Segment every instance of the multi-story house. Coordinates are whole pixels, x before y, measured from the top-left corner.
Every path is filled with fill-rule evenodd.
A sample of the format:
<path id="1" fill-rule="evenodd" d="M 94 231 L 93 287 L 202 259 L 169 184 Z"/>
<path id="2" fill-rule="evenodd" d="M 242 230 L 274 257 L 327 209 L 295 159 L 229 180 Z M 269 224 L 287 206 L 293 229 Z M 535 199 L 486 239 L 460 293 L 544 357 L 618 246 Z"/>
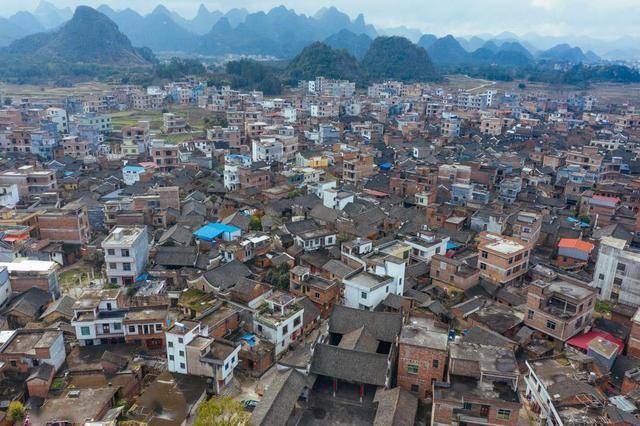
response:
<path id="1" fill-rule="evenodd" d="M 167 368 L 169 372 L 212 378 L 212 390 L 219 395 L 233 378 L 233 372 L 239 361 L 239 354 L 241 347 L 223 339 L 217 339 L 209 336 L 208 328 L 197 322 L 185 320 L 173 324 L 166 332 Z"/>
<path id="2" fill-rule="evenodd" d="M 598 146 L 584 146 L 581 151 L 575 150 L 570 150 L 566 152 L 566 158 L 565 160 L 567 165 L 576 165 L 585 170 L 596 173 L 599 172 L 604 157 L 599 152 Z"/>
<path id="3" fill-rule="evenodd" d="M 448 376 L 446 382 L 433 382 L 433 404 L 431 420 L 432 425 L 440 426 L 456 424 L 472 424 L 517 426 L 519 422 L 519 412 L 522 406 L 518 390 L 519 371 L 512 349 L 461 342 L 449 344 Z"/>
<path id="4" fill-rule="evenodd" d="M 526 241 L 513 237 L 508 237 L 497 234 L 482 232 L 479 236 L 480 241 L 478 245 L 478 250 L 480 254 L 478 260 L 478 265 L 481 277 L 499 284 L 506 284 L 519 281 L 528 269 L 532 244 Z"/>
<path id="5" fill-rule="evenodd" d="M 102 247 L 104 252 L 107 276 L 109 283 L 121 285 L 129 285 L 134 283 L 136 279 L 144 270 L 148 261 L 149 249 L 148 235 L 146 226 L 118 226 L 113 229 L 109 235 L 102 243 Z"/>
<path id="6" fill-rule="evenodd" d="M 105 289 L 101 290 L 85 290 L 73 307 L 74 314 L 71 324 L 75 329 L 77 339 L 81 346 L 88 346 L 121 343 L 125 342 L 125 334 L 123 323 L 127 312 L 124 295 L 121 289 Z"/>
<path id="7" fill-rule="evenodd" d="M 5 266 L 1 266 L 0 269 L 0 307 L 3 307 L 6 302 L 8 301 L 11 296 L 12 289 L 11 288 L 11 284 L 9 278 L 9 274 L 7 269 Z"/>
<path id="8" fill-rule="evenodd" d="M 413 316 L 409 318 L 408 324 L 403 325 L 399 341 L 398 371 L 397 376 L 398 386 L 414 393 L 420 398 L 424 398 L 432 392 L 432 386 L 434 382 L 443 382 L 445 378 L 445 370 L 448 353 L 448 330 L 446 326 L 437 324 L 431 319 Z"/>
<path id="9" fill-rule="evenodd" d="M 340 287 L 336 282 L 310 273 L 310 269 L 302 266 L 296 266 L 290 270 L 290 292 L 297 296 L 306 296 L 317 306 L 323 318 L 328 318 L 334 304 L 339 300 L 340 294 Z"/>
<path id="10" fill-rule="evenodd" d="M 342 177 L 344 181 L 355 185 L 360 184 L 367 178 L 374 174 L 374 170 L 373 155 L 366 153 L 357 153 L 354 158 L 344 159 L 343 164 L 343 170 Z"/>
<path id="11" fill-rule="evenodd" d="M 525 325 L 546 335 L 560 342 L 565 342 L 572 337 L 580 333 L 592 324 L 595 306 L 596 294 L 592 289 L 564 281 L 545 282 L 541 280 L 537 280 L 529 284 L 527 298 L 527 311 L 524 321 Z"/>
<path id="12" fill-rule="evenodd" d="M 478 257 L 475 252 L 472 256 L 462 256 L 464 255 L 450 257 L 443 255 L 435 255 L 431 258 L 430 269 L 430 275 L 432 283 L 447 291 L 464 291 L 478 284 L 480 276 L 480 270 L 469 263 L 470 260 Z"/>
<path id="13" fill-rule="evenodd" d="M 7 171 L 0 173 L 0 185 L 7 184 L 16 184 L 18 187 L 18 191 L 21 198 L 27 198 L 31 196 L 40 194 L 47 192 L 55 191 L 58 186 L 55 172 L 51 170 L 38 169 L 33 166 L 20 166 L 17 170 Z"/>
<path id="14" fill-rule="evenodd" d="M 249 261 L 257 257 L 266 255 L 272 248 L 273 241 L 271 236 L 263 233 L 251 233 L 233 241 L 225 242 L 220 245 L 220 252 L 226 261 L 230 262 L 236 260 L 243 262 Z"/>
<path id="15" fill-rule="evenodd" d="M 165 350 L 165 327 L 167 323 L 167 310 L 163 308 L 158 309 L 146 308 L 133 308 L 126 312 L 123 320 L 124 336 L 125 342 L 135 344 L 147 350 Z"/>
<path id="16" fill-rule="evenodd" d="M 399 241 L 392 241 L 379 246 L 374 249 L 371 240 L 356 240 L 342 245 L 342 261 L 356 270 L 343 278 L 343 284 L 344 289 L 343 298 L 344 306 L 368 310 L 373 310 L 390 294 L 402 295 L 404 291 L 405 271 L 409 258 L 410 247 Z"/>
<path id="17" fill-rule="evenodd" d="M 89 222 L 87 209 L 86 205 L 77 203 L 70 203 L 60 209 L 51 209 L 41 213 L 38 216 L 38 225 L 40 238 L 56 242 L 60 242 L 72 244 L 87 244 L 91 236 L 91 228 Z"/>
<path id="18" fill-rule="evenodd" d="M 542 225 L 542 215 L 532 212 L 523 211 L 515 214 L 508 219 L 511 225 L 511 235 L 525 241 L 535 245 L 539 238 Z"/>
<path id="19" fill-rule="evenodd" d="M 10 278 L 12 292 L 21 293 L 33 287 L 37 287 L 44 291 L 49 292 L 54 299 L 60 297 L 60 291 L 58 279 L 58 271 L 60 267 L 58 263 L 51 261 L 36 260 L 20 257 L 10 262 L 0 262 L 0 268 L 6 267 Z"/>
<path id="20" fill-rule="evenodd" d="M 123 141 L 121 147 L 122 154 L 126 156 L 132 156 L 136 157 L 147 152 L 147 148 L 150 140 L 150 123 L 147 121 L 141 121 L 136 125 L 122 127 L 122 135 Z"/>
<path id="21" fill-rule="evenodd" d="M 252 140 L 252 161 L 254 162 L 263 161 L 267 163 L 282 162 L 284 158 L 284 147 L 281 141 L 274 137 L 260 137 L 262 138 Z"/>
<path id="22" fill-rule="evenodd" d="M 30 329 L 24 328 L 19 330 L 3 331 L 0 332 L 0 361 L 3 365 L 3 374 L 8 375 L 20 375 L 24 376 L 30 373 L 33 368 L 45 363 L 51 365 L 56 372 L 66 360 L 66 352 L 63 335 L 63 332 L 59 330 L 39 329 Z"/>
<path id="23" fill-rule="evenodd" d="M 597 289 L 598 299 L 617 302 L 636 307 L 640 306 L 640 252 L 630 247 L 626 240 L 608 236 L 601 238 L 595 269 L 591 286 Z"/>
<path id="24" fill-rule="evenodd" d="M 62 145 L 64 154 L 70 157 L 75 159 L 82 160 L 92 154 L 92 145 L 90 141 L 82 139 L 77 136 L 73 135 L 74 136 L 65 136 L 62 140 Z"/>
<path id="25" fill-rule="evenodd" d="M 156 165 L 159 171 L 164 172 L 169 172 L 178 167 L 179 163 L 178 155 L 179 149 L 178 145 L 171 144 L 160 140 L 153 140 L 150 148 L 153 161 Z"/>
<path id="26" fill-rule="evenodd" d="M 163 113 L 163 127 L 162 129 L 165 134 L 169 134 L 182 133 L 186 131 L 187 124 L 185 119 L 176 115 L 172 113 Z"/>
<path id="27" fill-rule="evenodd" d="M 575 406 L 590 407 L 584 415 L 579 409 L 579 424 L 597 424 L 606 421 L 600 410 L 604 406 L 605 398 L 598 389 L 589 382 L 590 373 L 594 371 L 593 359 L 585 357 L 581 358 L 564 354 L 531 361 L 525 361 L 527 368 L 527 373 L 523 378 L 526 388 L 525 394 L 529 402 L 531 409 L 537 416 L 539 425 L 547 426 L 577 424 L 576 420 L 570 413 L 576 413 Z"/>
<path id="28" fill-rule="evenodd" d="M 265 299 L 265 302 L 254 315 L 254 330 L 257 334 L 273 344 L 275 348 L 275 352 L 276 356 L 282 352 L 301 335 L 303 327 L 303 318 L 304 310 L 300 305 L 296 303 L 296 298 L 286 293 L 277 291 Z"/>
<path id="29" fill-rule="evenodd" d="M 448 236 L 440 237 L 434 233 L 421 231 L 416 236 L 409 239 L 405 239 L 403 242 L 411 247 L 410 254 L 410 258 L 412 261 L 423 262 L 429 262 L 433 256 L 439 254 L 444 255 L 447 251 L 447 245 L 450 240 Z"/>

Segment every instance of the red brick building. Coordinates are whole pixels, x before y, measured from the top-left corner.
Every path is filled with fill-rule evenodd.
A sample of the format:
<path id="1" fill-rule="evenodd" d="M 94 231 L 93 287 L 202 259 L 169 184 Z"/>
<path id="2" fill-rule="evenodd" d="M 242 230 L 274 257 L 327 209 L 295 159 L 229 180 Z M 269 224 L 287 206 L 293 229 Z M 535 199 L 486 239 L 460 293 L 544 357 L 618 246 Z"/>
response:
<path id="1" fill-rule="evenodd" d="M 398 372 L 397 379 L 398 386 L 415 394 L 420 398 L 424 398 L 431 394 L 433 381 L 444 381 L 445 366 L 448 354 L 448 336 L 446 327 L 442 328 L 432 319 L 417 317 L 411 317 L 408 324 L 404 325 L 401 332 L 399 344 Z"/>

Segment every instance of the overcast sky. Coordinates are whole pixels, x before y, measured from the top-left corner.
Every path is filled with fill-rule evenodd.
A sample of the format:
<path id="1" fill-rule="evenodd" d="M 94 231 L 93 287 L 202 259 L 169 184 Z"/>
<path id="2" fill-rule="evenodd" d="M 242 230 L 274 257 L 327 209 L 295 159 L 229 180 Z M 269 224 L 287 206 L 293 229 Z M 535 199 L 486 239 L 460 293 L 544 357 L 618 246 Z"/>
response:
<path id="1" fill-rule="evenodd" d="M 520 34 L 534 32 L 545 35 L 587 35 L 602 38 L 614 38 L 624 35 L 640 36 L 640 0 L 418 0 L 232 0 L 207 1 L 203 0 L 50 0 L 59 7 L 86 4 L 94 7 L 104 3 L 116 9 L 130 7 L 142 12 L 148 12 L 161 2 L 167 7 L 189 17 L 195 14 L 199 4 L 204 3 L 210 10 L 217 9 L 224 11 L 234 7 L 244 7 L 251 11 L 265 10 L 281 4 L 306 14 L 314 14 L 320 7 L 333 5 L 354 17 L 359 13 L 364 13 L 366 20 L 380 27 L 390 27 L 402 25 L 441 35 L 448 33 L 463 35 L 510 31 Z M 40 0 L 0 0 L 2 14 L 7 15 L 23 9 L 33 10 Z"/>

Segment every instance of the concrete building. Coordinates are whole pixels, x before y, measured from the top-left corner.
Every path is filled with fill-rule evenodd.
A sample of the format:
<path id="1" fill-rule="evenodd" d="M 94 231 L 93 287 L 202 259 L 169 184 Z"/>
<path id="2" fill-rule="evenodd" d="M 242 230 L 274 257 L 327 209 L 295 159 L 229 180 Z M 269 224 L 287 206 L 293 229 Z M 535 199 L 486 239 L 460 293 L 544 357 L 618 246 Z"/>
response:
<path id="1" fill-rule="evenodd" d="M 153 161 L 156 165 L 159 171 L 164 172 L 169 172 L 179 166 L 178 153 L 179 149 L 177 145 L 170 144 L 160 140 L 153 140 L 151 148 L 151 153 Z"/>
<path id="2" fill-rule="evenodd" d="M 58 279 L 58 271 L 60 267 L 58 263 L 51 261 L 32 260 L 25 258 L 17 258 L 11 262 L 0 262 L 0 268 L 6 267 L 11 283 L 12 292 L 21 293 L 33 287 L 37 287 L 44 291 L 50 293 L 53 298 L 58 298 L 60 294 Z"/>
<path id="3" fill-rule="evenodd" d="M 301 335 L 303 327 L 303 318 L 304 310 L 300 305 L 296 303 L 296 298 L 286 293 L 277 291 L 265 299 L 266 305 L 263 309 L 258 310 L 254 316 L 254 332 L 274 345 L 276 356 L 287 349 L 290 344 L 294 342 Z"/>
<path id="4" fill-rule="evenodd" d="M 572 337 L 578 334 L 591 325 L 595 306 L 595 292 L 590 289 L 564 281 L 545 282 L 537 279 L 528 287 L 527 302 L 527 313 L 524 320 L 525 325 L 561 342 L 565 342 Z"/>
<path id="5" fill-rule="evenodd" d="M 6 184 L 4 185 L 0 185 L 0 207 L 4 207 L 11 208 L 15 207 L 20 201 L 20 196 L 18 190 L 18 186 L 15 184 Z"/>
<path id="6" fill-rule="evenodd" d="M 58 132 L 63 133 L 67 133 L 69 129 L 68 122 L 68 118 L 67 111 L 62 108 L 51 107 L 46 109 L 46 118 L 55 124 Z"/>
<path id="7" fill-rule="evenodd" d="M 511 226 L 511 235 L 534 245 L 536 244 L 539 238 L 542 225 L 542 215 L 532 212 L 522 211 L 524 212 L 518 212 L 509 219 Z"/>
<path id="8" fill-rule="evenodd" d="M 77 341 L 83 346 L 125 343 L 125 334 L 123 323 L 127 311 L 123 292 L 119 289 L 108 289 L 106 290 L 85 290 L 73 307 L 74 315 L 70 325 L 75 329 Z"/>
<path id="9" fill-rule="evenodd" d="M 478 261 L 481 277 L 499 284 L 505 284 L 517 281 L 527 272 L 529 264 L 530 254 L 532 248 L 532 244 L 518 238 L 504 236 L 486 232 L 482 232 L 479 236 L 480 241 L 478 247 L 480 254 Z"/>
<path id="10" fill-rule="evenodd" d="M 55 172 L 51 170 L 38 169 L 33 166 L 23 166 L 15 170 L 7 171 L 0 173 L 0 185 L 7 185 L 16 184 L 18 187 L 18 192 L 21 198 L 27 198 L 31 196 L 40 194 L 47 192 L 55 191 L 58 187 Z"/>
<path id="11" fill-rule="evenodd" d="M 0 269 L 0 307 L 3 307 L 4 305 L 11 296 L 12 292 L 11 285 L 9 278 L 8 270 L 6 266 L 2 266 Z"/>
<path id="12" fill-rule="evenodd" d="M 38 223 L 40 238 L 56 242 L 60 242 L 72 244 L 85 244 L 89 243 L 91 236 L 91 229 L 88 216 L 87 208 L 84 204 L 71 203 L 62 208 L 48 210 L 38 215 Z"/>
<path id="13" fill-rule="evenodd" d="M 594 275 L 594 280 L 591 284 L 597 291 L 599 299 L 617 302 L 636 307 L 640 306 L 640 253 L 628 246 L 627 241 L 613 237 L 603 237 L 600 242 Z"/>
<path id="14" fill-rule="evenodd" d="M 103 241 L 102 246 L 104 251 L 107 277 L 110 284 L 127 285 L 133 284 L 138 276 L 144 271 L 148 261 L 149 249 L 148 235 L 146 226 L 132 226 L 128 227 L 120 226 L 116 226 L 111 232 L 107 238 Z"/>
<path id="15" fill-rule="evenodd" d="M 187 124 L 185 119 L 176 115 L 172 113 L 163 113 L 163 127 L 162 129 L 165 134 L 169 134 L 182 133 L 186 131 Z"/>

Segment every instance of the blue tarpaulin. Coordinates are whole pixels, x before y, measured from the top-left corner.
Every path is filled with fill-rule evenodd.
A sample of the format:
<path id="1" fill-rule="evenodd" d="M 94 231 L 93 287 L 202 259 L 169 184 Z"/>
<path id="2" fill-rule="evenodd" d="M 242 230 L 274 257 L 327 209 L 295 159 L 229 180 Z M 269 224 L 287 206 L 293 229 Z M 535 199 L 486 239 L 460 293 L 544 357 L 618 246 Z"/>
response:
<path id="1" fill-rule="evenodd" d="M 234 226 L 221 223 L 217 222 L 218 223 L 210 223 L 206 225 L 194 232 L 195 237 L 201 240 L 207 241 L 211 241 L 217 238 L 226 233 L 230 236 L 236 233 L 240 233 L 241 229 Z"/>

